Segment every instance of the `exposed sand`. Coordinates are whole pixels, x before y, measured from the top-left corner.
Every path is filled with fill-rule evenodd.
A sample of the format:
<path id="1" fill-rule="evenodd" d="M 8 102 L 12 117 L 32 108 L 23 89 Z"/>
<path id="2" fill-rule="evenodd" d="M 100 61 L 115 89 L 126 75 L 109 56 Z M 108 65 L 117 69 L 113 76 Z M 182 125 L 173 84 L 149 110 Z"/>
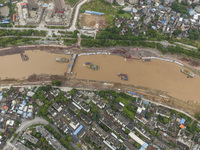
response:
<path id="1" fill-rule="evenodd" d="M 26 54 L 28 55 L 29 59 L 28 61 L 22 61 L 20 54 L 11 55 L 0 57 L 0 77 L 1 79 L 10 78 L 15 78 L 19 79 L 26 78 L 30 75 L 35 74 L 55 74 L 62 75 L 66 72 L 68 67 L 68 63 L 60 63 L 56 62 L 56 58 L 59 57 L 68 58 L 69 60 L 70 56 L 68 55 L 61 55 L 50 53 L 45 52 L 41 51 L 26 51 L 25 55 Z"/>
<path id="2" fill-rule="evenodd" d="M 189 100 L 200 101 L 200 91 L 199 93 L 200 85 L 200 77 L 196 74 L 194 78 L 189 78 L 184 74 L 179 71 L 182 67 L 174 63 L 156 60 L 152 60 L 152 62 L 142 62 L 142 60 L 133 60 L 127 61 L 122 57 L 109 55 L 105 56 L 101 55 L 90 56 L 82 56 L 77 59 L 73 71 L 77 78 L 83 79 L 87 79 L 105 81 L 112 81 L 116 82 L 132 84 L 157 89 L 168 92 L 168 94 L 176 98 L 183 100 Z M 92 62 L 97 65 L 100 65 L 100 69 L 97 71 L 92 70 L 85 67 L 82 65 L 86 62 Z M 126 73 L 129 77 L 129 81 L 124 81 L 120 79 L 117 75 L 117 73 Z"/>

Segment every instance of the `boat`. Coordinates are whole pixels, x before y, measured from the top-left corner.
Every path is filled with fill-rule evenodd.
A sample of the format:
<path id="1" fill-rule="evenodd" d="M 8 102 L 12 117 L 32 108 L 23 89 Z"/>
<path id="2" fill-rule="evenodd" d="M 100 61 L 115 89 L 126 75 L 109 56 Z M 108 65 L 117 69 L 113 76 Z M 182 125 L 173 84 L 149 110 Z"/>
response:
<path id="1" fill-rule="evenodd" d="M 26 55 L 22 53 L 21 54 L 21 58 L 24 62 L 25 61 L 29 60 L 29 57 Z"/>
<path id="2" fill-rule="evenodd" d="M 117 75 L 122 78 L 120 79 L 123 80 L 128 81 L 128 75 L 127 74 L 119 73 Z"/>
<path id="3" fill-rule="evenodd" d="M 63 58 L 58 58 L 60 57 L 56 58 L 56 61 L 59 62 L 64 63 L 68 63 L 69 61 L 69 59 Z"/>
<path id="4" fill-rule="evenodd" d="M 181 69 L 181 72 L 187 75 L 189 75 L 187 76 L 193 78 L 194 76 L 195 75 L 191 72 L 185 69 Z"/>

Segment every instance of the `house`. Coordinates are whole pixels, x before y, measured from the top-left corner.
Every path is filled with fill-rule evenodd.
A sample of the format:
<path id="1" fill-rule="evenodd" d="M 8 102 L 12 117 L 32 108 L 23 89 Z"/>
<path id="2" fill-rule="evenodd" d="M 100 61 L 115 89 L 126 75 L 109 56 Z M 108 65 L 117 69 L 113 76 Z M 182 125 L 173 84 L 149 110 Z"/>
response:
<path id="1" fill-rule="evenodd" d="M 108 133 L 105 131 L 100 127 L 96 124 L 95 123 L 92 127 L 92 130 L 102 138 L 105 140 L 108 136 Z"/>
<path id="2" fill-rule="evenodd" d="M 52 107 L 48 109 L 48 111 L 52 117 L 54 117 L 58 114 L 57 113 Z"/>
<path id="3" fill-rule="evenodd" d="M 160 116 L 168 118 L 170 117 L 169 113 L 169 109 L 162 107 L 158 107 L 156 111 L 156 115 L 160 115 Z"/>
<path id="4" fill-rule="evenodd" d="M 80 106 L 84 111 L 89 112 L 90 111 L 90 107 L 85 103 L 84 102 L 80 102 Z"/>
<path id="5" fill-rule="evenodd" d="M 129 123 L 129 120 L 127 119 L 119 113 L 117 112 L 113 118 L 120 124 L 124 127 Z"/>
<path id="6" fill-rule="evenodd" d="M 103 142 L 101 138 L 94 133 L 92 132 L 93 133 L 89 134 L 90 141 L 96 144 L 96 146 L 100 148 L 101 147 L 103 146 Z"/>
<path id="7" fill-rule="evenodd" d="M 91 124 L 92 122 L 92 120 L 90 118 L 83 114 L 81 114 L 80 118 L 88 124 Z"/>
<path id="8" fill-rule="evenodd" d="M 134 145 L 130 143 L 126 140 L 125 139 L 124 143 L 123 143 L 126 148 L 126 150 L 137 150 L 137 148 L 133 146 Z"/>
<path id="9" fill-rule="evenodd" d="M 106 143 L 110 145 L 109 148 L 111 146 L 115 149 L 119 149 L 121 145 L 119 141 L 115 138 L 113 136 L 109 135 L 105 141 L 106 141 Z M 105 142 L 104 141 L 104 143 L 105 143 Z"/>
<path id="10" fill-rule="evenodd" d="M 31 135 L 26 132 L 28 131 L 26 131 L 22 134 L 22 138 L 27 140 L 32 143 L 35 144 L 38 142 L 38 139 Z"/>
<path id="11" fill-rule="evenodd" d="M 62 110 L 62 108 L 63 107 L 59 106 L 56 102 L 52 104 L 53 108 L 57 110 L 59 112 L 63 111 Z"/>

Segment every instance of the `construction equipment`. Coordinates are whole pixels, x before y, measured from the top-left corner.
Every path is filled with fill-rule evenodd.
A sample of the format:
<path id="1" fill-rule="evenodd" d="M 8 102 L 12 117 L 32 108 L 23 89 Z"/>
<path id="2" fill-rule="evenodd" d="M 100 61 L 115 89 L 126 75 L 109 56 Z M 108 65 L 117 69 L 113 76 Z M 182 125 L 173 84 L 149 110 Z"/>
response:
<path id="1" fill-rule="evenodd" d="M 94 70 L 99 70 L 99 66 L 94 64 L 90 62 L 85 62 L 84 66 L 86 66 L 86 67 L 91 69 Z"/>
<path id="2" fill-rule="evenodd" d="M 127 74 L 119 73 L 117 75 L 122 78 L 120 79 L 123 80 L 128 81 L 128 75 Z"/>
<path id="3" fill-rule="evenodd" d="M 187 76 L 193 78 L 194 76 L 194 74 L 193 73 L 188 71 L 189 70 L 181 69 L 181 72 L 187 75 L 189 75 Z"/>
<path id="4" fill-rule="evenodd" d="M 59 62 L 64 63 L 68 63 L 69 61 L 69 59 L 63 58 L 56 58 L 56 61 Z"/>
<path id="5" fill-rule="evenodd" d="M 25 61 L 29 60 L 29 57 L 26 55 L 22 53 L 21 54 L 21 58 L 24 62 Z"/>

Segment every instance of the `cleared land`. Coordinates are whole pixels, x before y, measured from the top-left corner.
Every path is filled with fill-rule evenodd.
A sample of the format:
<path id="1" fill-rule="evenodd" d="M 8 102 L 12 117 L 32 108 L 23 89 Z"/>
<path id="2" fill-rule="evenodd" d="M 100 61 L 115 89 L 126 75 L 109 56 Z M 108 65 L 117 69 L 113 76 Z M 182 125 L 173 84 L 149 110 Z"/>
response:
<path id="1" fill-rule="evenodd" d="M 29 59 L 28 61 L 22 61 L 20 54 L 11 55 L 7 56 L 1 56 L 0 59 L 1 60 L 0 67 L 1 72 L 0 73 L 0 77 L 1 79 L 12 78 L 18 79 L 29 78 L 27 77 L 33 74 L 47 74 L 58 75 L 62 75 L 67 71 L 68 63 L 60 63 L 56 62 L 56 58 L 59 57 L 66 58 L 70 58 L 70 56 L 68 55 L 64 55 L 49 53 L 41 51 L 26 51 L 25 55 L 26 54 L 28 55 Z"/>
<path id="2" fill-rule="evenodd" d="M 107 26 L 108 25 L 104 16 L 103 16 L 88 14 L 85 13 L 81 15 L 80 18 L 79 24 L 81 28 L 85 28 L 84 27 L 93 29 L 97 27 L 101 29 L 105 29 Z"/>
<path id="3" fill-rule="evenodd" d="M 0 15 L 6 17 L 9 15 L 9 10 L 8 6 L 3 6 L 5 7 L 0 7 Z"/>
<path id="4" fill-rule="evenodd" d="M 78 58 L 75 64 L 73 71 L 77 78 L 84 79 L 96 80 L 101 81 L 109 81 L 118 82 L 126 84 L 132 84 L 152 88 L 161 90 L 166 92 L 170 95 L 181 100 L 186 101 L 190 100 L 194 101 L 199 102 L 200 96 L 200 91 L 199 93 L 200 85 L 200 77 L 196 74 L 194 78 L 189 78 L 184 74 L 180 72 L 183 67 L 173 63 L 162 61 L 156 60 L 152 60 L 152 62 L 143 62 L 140 60 L 129 60 L 125 61 L 123 57 L 108 55 L 107 56 L 99 55 L 91 56 L 82 56 Z M 97 71 L 92 70 L 85 67 L 82 65 L 86 62 L 92 62 L 97 65 L 100 65 L 100 69 Z M 129 75 L 129 81 L 124 81 L 120 79 L 117 75 L 117 73 L 124 73 Z"/>

